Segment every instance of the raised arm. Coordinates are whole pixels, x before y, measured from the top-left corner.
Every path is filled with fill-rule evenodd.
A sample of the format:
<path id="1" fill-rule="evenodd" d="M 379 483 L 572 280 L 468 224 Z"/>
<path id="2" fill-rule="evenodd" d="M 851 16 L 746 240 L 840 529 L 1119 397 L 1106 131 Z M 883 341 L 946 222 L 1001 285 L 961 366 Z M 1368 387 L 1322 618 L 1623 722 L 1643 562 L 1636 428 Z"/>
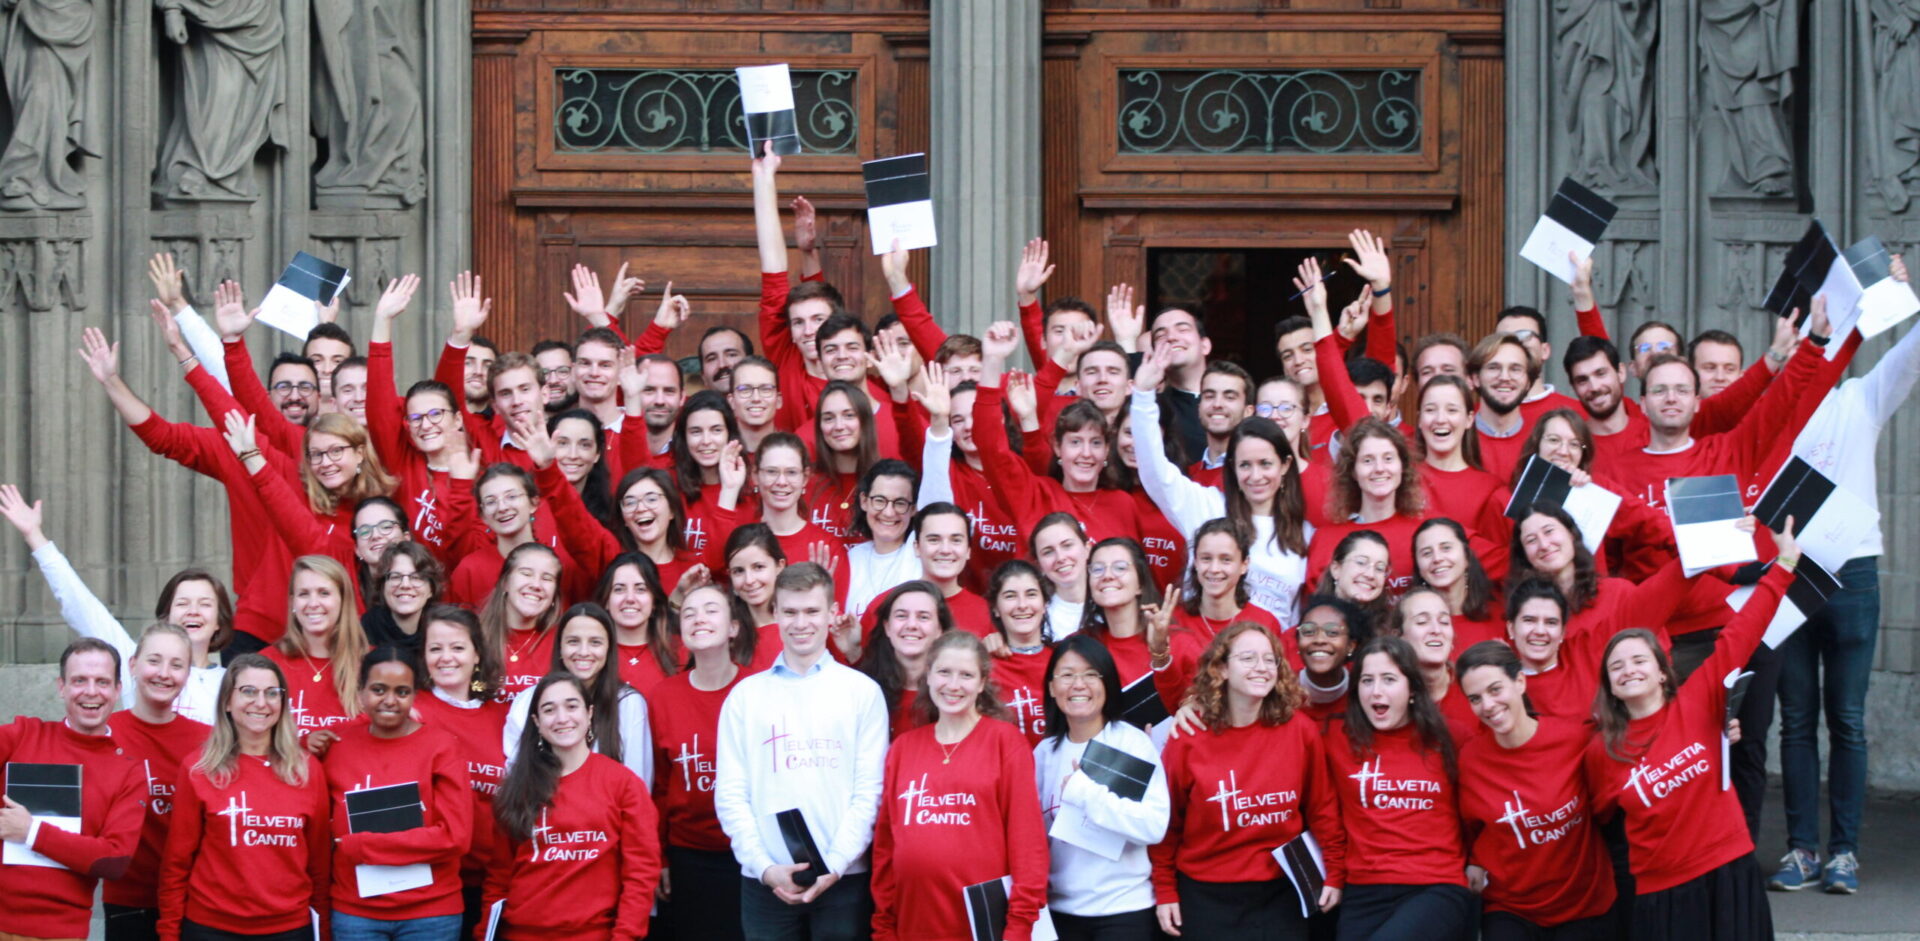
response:
<path id="1" fill-rule="evenodd" d="M 1156 387 L 1160 384 L 1171 357 L 1170 351 L 1162 346 L 1145 356 L 1135 377 L 1128 417 L 1133 433 L 1137 470 L 1142 487 L 1168 520 L 1188 539 L 1204 522 L 1225 514 L 1224 498 L 1220 489 L 1200 484 L 1188 478 L 1166 455 Z"/>
<path id="2" fill-rule="evenodd" d="M 1336 343 L 1335 334 L 1328 311 L 1325 278 L 1316 258 L 1309 256 L 1299 264 L 1293 283 L 1300 292 L 1312 323 L 1315 340 L 1315 351 L 1322 391 L 1338 429 L 1344 431 L 1369 413 L 1365 403 L 1354 387 Z M 1364 300 L 1357 300 L 1351 308 L 1362 304 Z"/>
<path id="3" fill-rule="evenodd" d="M 272 447 L 284 454 L 299 457 L 304 447 L 304 429 L 285 418 L 274 405 L 267 389 L 256 370 L 244 339 L 245 330 L 257 319 L 258 309 L 246 309 L 244 295 L 238 283 L 228 280 L 216 286 L 215 323 L 224 343 L 224 358 L 232 390 L 231 397 L 240 409 L 257 416 L 260 433 Z M 221 422 L 224 411 L 209 403 L 209 416 L 217 425 Z"/>
<path id="4" fill-rule="evenodd" d="M 881 256 L 883 273 L 888 284 L 893 308 L 915 349 L 924 360 L 931 362 L 941 345 L 946 342 L 948 335 L 936 322 L 907 275 L 910 252 L 897 248 Z"/>
<path id="5" fill-rule="evenodd" d="M 59 606 L 63 620 L 79 635 L 104 641 L 120 652 L 123 663 L 130 662 L 135 650 L 135 642 L 121 623 L 85 584 L 61 551 L 43 533 L 42 501 L 26 502 L 13 484 L 0 484 L 0 516 L 4 516 L 22 536 Z"/>
<path id="6" fill-rule="evenodd" d="M 224 364 L 220 336 L 184 298 L 184 272 L 177 268 L 171 253 L 161 251 L 149 260 L 148 274 L 157 298 L 164 306 L 166 316 L 173 322 L 190 352 L 216 379 L 223 387 L 231 388 Z"/>
<path id="7" fill-rule="evenodd" d="M 752 161 L 751 171 L 756 240 L 763 274 L 784 273 L 788 271 L 788 257 L 786 241 L 782 230 L 778 205 L 777 173 L 781 163 L 781 157 L 775 153 L 771 142 L 766 142 L 762 155 Z"/>
<path id="8" fill-rule="evenodd" d="M 954 501 L 951 474 L 953 439 L 950 425 L 951 396 L 946 383 L 943 366 L 930 362 L 924 365 L 924 391 L 911 393 L 914 399 L 928 415 L 921 458 L 922 462 L 920 483 L 915 509 L 923 508 L 933 503 Z M 898 408 L 898 413 L 912 413 L 911 408 Z"/>
<path id="9" fill-rule="evenodd" d="M 1570 252 L 1569 256 L 1574 265 L 1575 275 L 1570 287 L 1571 298 L 1580 334 L 1606 340 L 1610 339 L 1604 318 L 1598 307 L 1593 289 L 1593 262 L 1591 258 L 1579 258 L 1576 253 Z M 1632 350 L 1621 351 L 1631 359 Z"/>
<path id="10" fill-rule="evenodd" d="M 1370 293 L 1369 324 L 1365 354 L 1391 369 L 1396 359 L 1396 325 L 1393 314 L 1394 306 L 1391 294 L 1392 278 L 1390 258 L 1384 240 L 1364 229 L 1356 229 L 1349 233 L 1349 242 L 1353 252 L 1342 261 L 1368 285 Z"/>
<path id="11" fill-rule="evenodd" d="M 1040 302 L 1040 290 L 1053 274 L 1056 266 L 1049 263 L 1050 247 L 1046 240 L 1036 237 L 1029 240 L 1023 248 L 1021 259 L 1016 271 L 1015 284 L 1020 326 L 1032 361 L 1037 364 L 1046 358 L 1045 333 L 1045 314 Z"/>
<path id="12" fill-rule="evenodd" d="M 1013 450 L 1008 440 L 1002 411 L 1005 362 L 1019 340 L 1013 323 L 1001 321 L 990 326 L 983 340 L 983 372 L 976 394 L 972 419 L 973 438 L 986 475 L 993 483 L 993 493 L 1007 513 L 1017 521 L 1025 519 L 1028 509 L 1044 500 L 1034 474 Z"/>

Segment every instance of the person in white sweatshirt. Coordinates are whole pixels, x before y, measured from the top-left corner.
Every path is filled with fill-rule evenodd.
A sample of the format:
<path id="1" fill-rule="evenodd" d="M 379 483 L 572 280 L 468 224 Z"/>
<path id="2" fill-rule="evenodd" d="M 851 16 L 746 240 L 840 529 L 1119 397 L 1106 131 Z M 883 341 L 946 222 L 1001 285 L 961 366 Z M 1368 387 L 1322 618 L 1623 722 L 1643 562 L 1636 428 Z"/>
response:
<path id="1" fill-rule="evenodd" d="M 1780 755 L 1789 848 L 1769 887 L 1788 891 L 1816 883 L 1829 893 L 1850 894 L 1858 890 L 1857 859 L 1859 828 L 1866 795 L 1867 755 L 1864 708 L 1880 622 L 1878 558 L 1885 550 L 1880 526 L 1862 527 L 1849 561 L 1834 574 L 1840 590 L 1779 648 Z M 1864 375 L 1847 380 L 1828 394 L 1793 443 L 1792 454 L 1878 510 L 1876 450 L 1883 429 L 1920 380 L 1920 329 L 1911 329 Z M 1831 824 L 1823 866 L 1820 858 L 1819 819 L 1820 766 L 1816 727 L 1824 707 L 1828 736 L 1827 790 Z M 1906 270 L 1895 255 L 1895 278 L 1906 281 Z"/>
<path id="2" fill-rule="evenodd" d="M 868 856 L 881 794 L 889 720 L 880 689 L 871 679 L 827 656 L 828 635 L 852 621 L 835 610 L 833 577 L 818 564 L 797 561 L 777 575 L 774 603 L 784 648 L 769 670 L 742 679 L 721 706 L 716 753 L 715 811 L 743 873 L 741 920 L 748 939 L 809 939 L 827 941 L 868 937 L 873 912 Z M 795 861 L 796 827 L 783 831 L 780 813 L 795 810 L 820 858 L 818 867 Z"/>

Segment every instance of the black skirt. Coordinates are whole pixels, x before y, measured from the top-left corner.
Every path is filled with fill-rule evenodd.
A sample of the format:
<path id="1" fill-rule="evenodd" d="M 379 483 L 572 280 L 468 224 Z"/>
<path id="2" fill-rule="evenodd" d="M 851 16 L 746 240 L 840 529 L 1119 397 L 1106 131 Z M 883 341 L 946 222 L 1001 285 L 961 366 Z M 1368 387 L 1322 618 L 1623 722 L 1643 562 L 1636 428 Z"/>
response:
<path id="1" fill-rule="evenodd" d="M 1234 939 L 1238 941 L 1307 941 L 1307 923 L 1301 912 L 1300 899 L 1290 882 L 1284 878 L 1260 882 L 1220 883 L 1202 882 L 1177 874 L 1182 920 L 1180 931 L 1183 937 L 1201 939 Z"/>
<path id="2" fill-rule="evenodd" d="M 1635 941 L 1749 941 L 1774 937 L 1769 902 L 1759 867 L 1749 853 L 1691 880 L 1665 890 L 1638 895 L 1634 900 L 1632 934 Z"/>
<path id="3" fill-rule="evenodd" d="M 1610 929 L 1611 924 L 1606 915 L 1571 921 L 1548 927 L 1540 926 L 1510 912 L 1487 912 L 1481 918 L 1481 941 L 1605 941 L 1616 936 Z"/>

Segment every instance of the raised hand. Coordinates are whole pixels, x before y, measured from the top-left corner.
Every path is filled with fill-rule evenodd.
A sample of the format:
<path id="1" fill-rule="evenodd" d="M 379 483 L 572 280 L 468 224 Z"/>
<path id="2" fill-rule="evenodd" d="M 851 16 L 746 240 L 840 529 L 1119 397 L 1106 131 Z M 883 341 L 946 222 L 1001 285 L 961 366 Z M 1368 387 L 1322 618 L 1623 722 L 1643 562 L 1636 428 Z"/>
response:
<path id="1" fill-rule="evenodd" d="M 763 154 L 752 161 L 752 175 L 757 178 L 771 179 L 776 176 L 781 163 L 781 157 L 774 150 L 773 141 L 764 141 L 763 146 Z"/>
<path id="2" fill-rule="evenodd" d="M 453 338 L 459 345 L 463 345 L 484 326 L 491 309 L 491 298 L 482 299 L 482 279 L 470 271 L 463 271 L 449 285 L 452 306 Z"/>
<path id="3" fill-rule="evenodd" d="M 806 197 L 796 195 L 791 203 L 794 220 L 794 234 L 795 248 L 802 253 L 812 252 L 818 248 L 817 215 L 815 208 Z M 774 157 L 776 168 L 778 164 L 778 158 Z"/>
<path id="4" fill-rule="evenodd" d="M 1057 347 L 1054 356 L 1055 363 L 1068 372 L 1074 371 L 1081 356 L 1097 342 L 1102 328 L 1098 323 L 1076 320 L 1067 325 L 1069 334 Z"/>
<path id="5" fill-rule="evenodd" d="M 816 541 L 809 544 L 808 551 L 809 561 L 820 566 L 830 574 L 837 577 L 839 559 L 832 551 L 832 546 L 824 541 Z M 836 605 L 836 618 L 840 615 Z"/>
<path id="6" fill-rule="evenodd" d="M 336 291 L 332 299 L 324 304 L 318 301 L 313 302 L 317 323 L 337 323 L 340 308 L 343 298 L 343 292 Z"/>
<path id="7" fill-rule="evenodd" d="M 244 457 L 250 452 L 258 453 L 257 438 L 254 416 L 244 414 L 237 409 L 224 414 L 224 427 L 223 436 L 236 456 Z"/>
<path id="8" fill-rule="evenodd" d="M 1357 339 L 1366 328 L 1371 315 L 1372 299 L 1369 294 L 1363 294 L 1342 309 L 1336 330 L 1349 341 Z"/>
<path id="9" fill-rule="evenodd" d="M 483 452 L 478 448 L 469 450 L 462 446 L 454 446 L 446 449 L 445 454 L 448 475 L 453 479 L 470 481 L 477 477 L 483 461 Z"/>
<path id="10" fill-rule="evenodd" d="M 637 359 L 631 346 L 625 346 L 617 353 L 617 382 L 626 403 L 639 403 L 644 386 L 644 375 L 637 365 Z"/>
<path id="11" fill-rule="evenodd" d="M 224 341 L 242 336 L 258 315 L 258 310 L 247 311 L 244 294 L 238 282 L 226 280 L 219 283 L 215 289 L 215 326 Z"/>
<path id="12" fill-rule="evenodd" d="M 744 454 L 744 445 L 737 439 L 733 439 L 725 445 L 717 467 L 720 485 L 723 492 L 737 494 L 746 486 L 747 470 Z"/>
<path id="13" fill-rule="evenodd" d="M 1772 533 L 1778 552 L 1778 560 L 1789 566 L 1797 564 L 1802 554 L 1801 550 L 1794 535 L 1795 527 L 1795 519 L 1790 514 L 1784 521 L 1783 528 Z"/>
<path id="14" fill-rule="evenodd" d="M 1038 426 L 1037 396 L 1031 374 L 1019 371 L 1005 373 L 1004 382 L 1004 393 L 1006 402 L 1022 428 L 1026 429 L 1029 425 Z"/>
<path id="15" fill-rule="evenodd" d="M 629 264 L 623 261 L 616 274 L 612 287 L 609 291 L 606 301 L 606 310 L 611 318 L 621 317 L 628 302 L 633 298 L 644 292 L 646 284 L 643 279 L 628 275 Z"/>
<path id="16" fill-rule="evenodd" d="M 1055 271 L 1055 265 L 1049 264 L 1050 250 L 1047 240 L 1037 237 L 1029 240 L 1023 248 L 1022 257 L 1016 272 L 1016 290 L 1018 303 L 1024 306 L 1038 302 L 1039 292 Z"/>
<path id="17" fill-rule="evenodd" d="M 1165 586 L 1161 603 L 1154 605 L 1142 605 L 1141 613 L 1147 646 L 1154 659 L 1160 659 L 1169 653 L 1172 617 L 1177 596 L 1174 591 L 1175 586 L 1171 583 Z"/>
<path id="18" fill-rule="evenodd" d="M 1135 350 L 1145 325 L 1145 306 L 1134 304 L 1135 292 L 1130 285 L 1122 283 L 1111 287 L 1106 303 L 1107 321 L 1116 341 L 1126 350 Z"/>
<path id="19" fill-rule="evenodd" d="M 1317 313 L 1324 316 L 1327 310 L 1327 295 L 1324 277 L 1317 258 L 1310 255 L 1301 261 L 1297 267 L 1295 276 L 1292 281 L 1310 315 Z"/>
<path id="20" fill-rule="evenodd" d="M 0 484 L 0 516 L 4 516 L 21 534 L 28 542 L 30 548 L 37 548 L 46 541 L 42 530 L 43 518 L 43 501 L 26 502 L 17 487 L 11 484 Z"/>
<path id="21" fill-rule="evenodd" d="M 1017 328 L 1010 320 L 993 322 L 982 337 L 983 359 L 998 362 L 1004 369 L 1004 364 L 1013 354 L 1017 348 L 1019 337 Z"/>
<path id="22" fill-rule="evenodd" d="M 150 317 L 162 334 L 167 347 L 177 361 L 184 365 L 194 358 L 193 352 L 185 341 L 178 324 L 163 299 L 150 299 Z"/>
<path id="23" fill-rule="evenodd" d="M 873 352 L 867 354 L 868 364 L 878 374 L 897 400 L 903 401 L 913 376 L 912 348 L 908 342 L 884 333 L 873 336 Z"/>
<path id="24" fill-rule="evenodd" d="M 104 385 L 111 384 L 118 376 L 119 342 L 108 344 L 102 331 L 94 327 L 88 327 L 83 330 L 81 347 L 77 352 L 95 379 Z"/>
<path id="25" fill-rule="evenodd" d="M 551 465 L 555 455 L 555 449 L 541 414 L 534 412 L 509 420 L 512 437 L 528 454 L 538 469 Z"/>
<path id="26" fill-rule="evenodd" d="M 893 296 L 901 295 L 911 286 L 907 273 L 907 268 L 910 258 L 910 252 L 900 247 L 900 240 L 896 237 L 891 243 L 891 250 L 881 256 L 882 272 Z"/>
<path id="27" fill-rule="evenodd" d="M 668 281 L 663 291 L 663 295 L 654 317 L 654 325 L 670 332 L 682 326 L 690 316 L 690 304 L 685 295 L 672 293 L 672 282 Z"/>
<path id="28" fill-rule="evenodd" d="M 390 280 L 376 304 L 375 315 L 377 319 L 390 321 L 399 316 L 409 305 L 420 284 L 420 280 L 417 274 L 410 273 Z"/>
<path id="29" fill-rule="evenodd" d="M 861 652 L 862 632 L 858 617 L 844 610 L 837 603 L 833 608 L 829 629 L 832 641 L 849 662 L 857 661 Z"/>
<path id="30" fill-rule="evenodd" d="M 562 292 L 564 297 L 572 311 L 585 319 L 593 326 L 605 326 L 610 320 L 606 307 L 605 299 L 597 273 L 583 264 L 576 264 L 571 271 L 572 292 Z"/>
<path id="31" fill-rule="evenodd" d="M 1577 311 L 1598 309 L 1593 286 L 1593 274 L 1594 264 L 1591 256 L 1584 258 L 1579 257 L 1577 252 L 1569 251 L 1569 259 L 1573 263 L 1575 275 L 1570 285 L 1572 303 Z"/>
<path id="32" fill-rule="evenodd" d="M 1799 318 L 1799 312 L 1796 308 L 1786 317 L 1776 318 L 1772 337 L 1766 357 L 1770 370 L 1777 372 L 1793 354 L 1796 350 L 1800 341 L 1797 325 Z"/>
<path id="33" fill-rule="evenodd" d="M 184 296 L 184 272 L 176 267 L 173 255 L 168 252 L 159 252 L 149 259 L 148 274 L 153 285 L 155 294 L 166 307 L 169 315 L 187 306 Z"/>
<path id="34" fill-rule="evenodd" d="M 1890 257 L 1890 274 L 1893 279 L 1903 283 L 1909 281 L 1908 270 L 1904 263 L 1902 255 L 1894 252 Z"/>
<path id="35" fill-rule="evenodd" d="M 1133 388 L 1142 391 L 1158 391 L 1163 384 L 1167 369 L 1170 367 L 1172 355 L 1171 346 L 1166 344 L 1153 345 L 1144 353 L 1132 379 Z"/>
<path id="36" fill-rule="evenodd" d="M 1827 301 L 1824 293 L 1813 297 L 1810 305 L 1811 319 L 1811 335 L 1828 339 L 1832 334 L 1832 326 L 1827 313 Z"/>
<path id="37" fill-rule="evenodd" d="M 943 430 L 951 416 L 951 393 L 946 381 L 944 367 L 938 363 L 928 362 L 922 370 L 922 389 L 911 393 L 912 399 L 920 403 L 928 413 L 930 427 L 937 427 Z"/>
<path id="38" fill-rule="evenodd" d="M 1391 266 L 1384 240 L 1363 229 L 1354 229 L 1348 236 L 1353 255 L 1341 259 L 1357 275 L 1366 280 L 1376 293 L 1388 290 L 1391 286 Z"/>

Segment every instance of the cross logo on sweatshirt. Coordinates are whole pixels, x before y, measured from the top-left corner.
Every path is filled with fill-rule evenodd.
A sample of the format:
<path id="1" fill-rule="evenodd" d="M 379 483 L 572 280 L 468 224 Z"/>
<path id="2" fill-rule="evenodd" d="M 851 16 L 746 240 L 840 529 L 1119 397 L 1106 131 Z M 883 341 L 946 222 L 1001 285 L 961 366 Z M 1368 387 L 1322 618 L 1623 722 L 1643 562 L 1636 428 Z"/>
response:
<path id="1" fill-rule="evenodd" d="M 1044 718 L 1040 716 L 1039 711 L 1042 701 L 1035 697 L 1029 688 L 1022 686 L 1005 703 L 1015 714 L 1022 733 L 1032 732 L 1038 733 L 1043 731 Z M 1031 718 L 1031 730 L 1028 724 Z"/>
<path id="2" fill-rule="evenodd" d="M 1207 802 L 1215 802 L 1219 803 L 1222 816 L 1222 831 L 1231 830 L 1230 808 L 1232 799 L 1242 793 L 1237 786 L 1237 772 L 1229 769 L 1229 779 L 1218 781 L 1218 789 L 1214 796 L 1207 798 Z"/>
<path id="3" fill-rule="evenodd" d="M 903 802 L 903 808 L 902 825 L 911 823 L 911 815 L 915 800 L 926 792 L 926 775 L 923 774 L 918 781 L 908 781 L 908 787 L 896 797 Z"/>
<path id="4" fill-rule="evenodd" d="M 549 824 L 549 813 L 548 808 L 542 808 L 539 825 L 531 828 L 530 834 L 531 854 L 529 862 L 539 862 L 540 846 L 542 835 L 551 833 L 552 829 Z"/>
<path id="5" fill-rule="evenodd" d="M 1360 807 L 1368 807 L 1368 787 L 1382 776 L 1380 769 L 1380 759 L 1376 758 L 1369 762 L 1362 762 L 1360 770 L 1348 776 L 1358 782 L 1358 794 Z"/>
<path id="6" fill-rule="evenodd" d="M 1516 789 L 1512 793 L 1513 799 L 1503 804 L 1505 812 L 1496 822 L 1508 824 L 1513 831 L 1520 848 L 1525 849 L 1527 845 L 1526 837 L 1522 829 L 1522 821 L 1530 812 Z"/>
<path id="7" fill-rule="evenodd" d="M 230 795 L 227 807 L 216 814 L 228 818 L 230 827 L 230 846 L 240 846 L 239 828 L 242 817 L 246 814 L 251 812 L 252 808 L 248 805 L 246 792 L 243 790 L 237 797 Z"/>

